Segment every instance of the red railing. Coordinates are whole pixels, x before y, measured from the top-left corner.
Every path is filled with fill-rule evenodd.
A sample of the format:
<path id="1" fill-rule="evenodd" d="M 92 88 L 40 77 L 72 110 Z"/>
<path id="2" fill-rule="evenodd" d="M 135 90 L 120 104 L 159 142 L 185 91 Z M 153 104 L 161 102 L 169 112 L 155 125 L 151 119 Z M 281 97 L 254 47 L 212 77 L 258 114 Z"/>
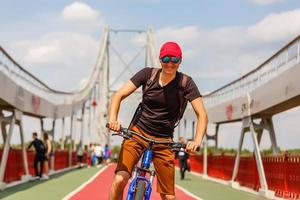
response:
<path id="1" fill-rule="evenodd" d="M 22 175 L 26 174 L 25 173 L 23 163 L 22 150 L 18 149 L 10 149 L 4 177 L 4 182 L 9 183 L 15 181 L 21 180 Z M 54 154 L 55 157 L 54 162 L 54 170 L 58 170 L 66 168 L 70 167 L 69 166 L 69 152 L 67 151 L 56 151 Z M 29 174 L 34 175 L 34 160 L 35 152 L 33 151 L 27 151 L 27 157 L 29 172 Z M 77 159 L 76 152 L 72 152 L 72 166 L 78 165 L 77 164 Z M 3 149 L 0 149 L 0 163 L 2 158 Z M 85 163 L 87 162 L 87 158 L 86 154 L 84 154 L 83 161 Z"/>
<path id="2" fill-rule="evenodd" d="M 65 168 L 69 167 L 69 152 L 67 151 L 58 151 L 53 155 L 55 155 L 54 168 L 56 170 L 64 169 Z"/>
<path id="3" fill-rule="evenodd" d="M 258 191 L 260 185 L 257 167 L 255 158 L 253 157 L 241 157 L 240 160 L 239 168 L 238 173 L 236 180 L 236 181 L 240 183 L 241 186 L 245 186 L 253 189 L 254 190 Z"/>
<path id="4" fill-rule="evenodd" d="M 77 164 L 77 156 L 76 152 L 72 152 L 72 166 L 76 166 Z"/>
<path id="5" fill-rule="evenodd" d="M 286 155 L 274 156 L 267 156 L 263 157 L 263 161 L 264 169 L 268 186 L 271 190 L 275 191 L 276 196 L 291 199 L 300 199 L 300 155 L 292 155 L 284 154 Z M 223 154 L 219 155 L 208 155 L 207 159 L 208 165 L 208 174 L 209 176 L 225 180 L 231 180 L 232 176 L 235 159 L 235 156 L 229 156 Z M 249 157 L 241 157 L 239 167 L 238 174 L 236 180 L 240 185 L 248 187 L 253 189 L 257 191 L 260 187 L 260 184 L 256 162 L 254 155 Z M 203 166 L 203 155 L 191 155 L 190 158 L 191 170 L 197 172 L 202 173 L 203 171 L 202 164 Z M 176 162 L 177 167 L 179 162 Z"/>
<path id="6" fill-rule="evenodd" d="M 203 173 L 203 156 L 190 156 L 190 162 L 191 170 L 199 173 Z"/>
<path id="7" fill-rule="evenodd" d="M 287 154 L 279 156 L 266 156 L 262 158 L 263 162 L 265 174 L 269 189 L 275 191 L 276 196 L 291 199 L 300 199 L 300 155 L 292 155 Z M 227 180 L 231 180 L 234 165 L 235 157 L 222 154 L 220 155 L 208 155 L 208 174 L 209 176 Z M 255 158 L 251 156 L 249 157 L 241 157 L 238 173 L 236 180 L 242 185 L 256 190 L 260 189 L 260 184 Z M 22 154 L 22 150 L 10 149 L 5 174 L 4 181 L 8 183 L 14 181 L 20 180 L 24 172 Z M 55 162 L 54 169 L 57 170 L 68 167 L 69 155 L 68 151 L 58 151 L 54 153 L 55 157 Z M 191 170 L 199 173 L 203 173 L 203 155 L 191 155 L 190 160 Z M 27 151 L 27 157 L 30 174 L 34 175 L 34 169 L 33 165 L 34 157 L 34 151 Z M 75 152 L 72 152 L 72 166 L 77 165 L 77 157 Z M 87 157 L 85 153 L 82 161 L 87 162 Z M 0 162 L 2 158 L 2 149 L 0 149 Z M 177 161 L 175 165 L 178 165 Z"/>
<path id="8" fill-rule="evenodd" d="M 270 189 L 275 191 L 276 195 L 282 197 L 290 199 L 300 199 L 300 155 L 292 155 L 284 154 L 286 155 L 275 157 L 267 157 L 263 158 L 265 171 L 266 171 L 266 176 L 268 181 L 268 185 Z"/>
<path id="9" fill-rule="evenodd" d="M 7 163 L 4 176 L 4 181 L 7 182 L 12 182 L 18 180 L 20 180 L 22 175 L 24 174 L 24 171 L 22 155 L 23 154 L 19 153 L 19 150 L 11 149 L 9 152 Z M 2 153 L 3 153 L 1 149 L 1 160 L 2 158 Z"/>
<path id="10" fill-rule="evenodd" d="M 300 156 L 288 156 L 286 159 L 287 163 L 286 181 L 288 193 L 288 194 L 285 195 L 290 198 L 296 198 L 300 199 L 300 160 Z"/>

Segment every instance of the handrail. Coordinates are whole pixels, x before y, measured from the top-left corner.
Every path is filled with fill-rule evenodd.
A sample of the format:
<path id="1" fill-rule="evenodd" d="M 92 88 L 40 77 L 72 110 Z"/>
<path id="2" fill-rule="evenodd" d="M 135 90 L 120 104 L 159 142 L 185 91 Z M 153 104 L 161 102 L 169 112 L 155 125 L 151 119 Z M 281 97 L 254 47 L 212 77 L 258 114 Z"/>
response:
<path id="1" fill-rule="evenodd" d="M 98 76 L 99 78 L 100 69 L 104 59 L 104 52 L 106 48 L 108 36 L 108 29 L 105 29 L 97 61 L 93 69 L 88 82 L 87 81 L 86 85 L 78 90 L 76 90 L 69 92 L 65 92 L 53 89 L 48 86 L 43 82 L 32 74 L 26 70 L 17 62 L 0 46 L 0 69 L 5 75 L 11 79 L 17 84 L 27 89 L 36 95 L 44 98 L 52 103 L 56 105 L 59 104 L 70 103 L 71 101 L 73 105 L 75 102 L 80 101 L 88 95 L 92 90 L 97 81 Z"/>
<path id="2" fill-rule="evenodd" d="M 299 62 L 299 56 L 300 54 L 299 49 L 300 39 L 300 35 L 299 35 L 264 62 L 255 69 L 237 79 L 214 91 L 210 93 L 203 96 L 205 103 L 207 107 L 212 107 L 216 105 L 220 104 L 238 97 L 245 95 L 265 83 L 269 80 L 277 76 L 290 67 L 294 65 Z"/>

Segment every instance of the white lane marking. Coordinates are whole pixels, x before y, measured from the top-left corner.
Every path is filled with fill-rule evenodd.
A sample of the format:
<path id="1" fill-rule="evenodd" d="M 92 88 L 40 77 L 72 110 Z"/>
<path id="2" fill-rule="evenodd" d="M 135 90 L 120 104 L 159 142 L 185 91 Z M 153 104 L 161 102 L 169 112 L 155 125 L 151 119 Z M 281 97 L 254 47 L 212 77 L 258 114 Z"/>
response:
<path id="1" fill-rule="evenodd" d="M 106 166 L 105 166 L 92 177 L 87 181 L 82 184 L 77 188 L 63 198 L 62 200 L 68 200 L 78 192 L 84 188 L 85 186 L 91 182 L 106 169 L 109 165 L 108 165 Z"/>
<path id="2" fill-rule="evenodd" d="M 191 193 L 187 190 L 177 185 L 175 185 L 176 187 L 188 195 L 196 199 L 197 200 L 202 200 L 202 199 Z"/>

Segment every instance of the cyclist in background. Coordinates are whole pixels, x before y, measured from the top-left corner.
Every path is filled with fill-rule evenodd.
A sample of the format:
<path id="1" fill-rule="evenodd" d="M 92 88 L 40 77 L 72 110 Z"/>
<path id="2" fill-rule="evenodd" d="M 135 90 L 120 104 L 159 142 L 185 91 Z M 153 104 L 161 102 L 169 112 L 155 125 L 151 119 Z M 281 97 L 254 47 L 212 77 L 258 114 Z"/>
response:
<path id="1" fill-rule="evenodd" d="M 167 42 L 161 47 L 159 56 L 161 68 L 152 82 L 149 83 L 153 68 L 145 68 L 137 73 L 115 93 L 110 103 L 109 122 L 109 129 L 115 131 L 119 131 L 121 126 L 118 116 L 121 101 L 132 93 L 141 86 L 143 86 L 143 95 L 142 104 L 139 115 L 130 126 L 131 130 L 149 138 L 160 141 L 172 141 L 174 129 L 178 121 L 181 109 L 180 94 L 191 103 L 197 117 L 196 134 L 194 140 L 187 143 L 186 151 L 194 152 L 199 147 L 207 125 L 207 115 L 202 101 L 202 97 L 196 85 L 191 77 L 187 76 L 187 81 L 183 93 L 179 93 L 181 77 L 185 75 L 177 71 L 182 61 L 182 52 L 180 46 L 174 42 Z M 133 168 L 138 161 L 145 148 L 149 144 L 138 137 L 133 136 L 134 140 L 125 140 L 122 144 L 117 166 L 115 172 L 115 177 L 111 189 L 109 197 L 110 200 L 121 200 L 123 196 L 123 191 L 131 175 Z M 157 178 L 157 192 L 160 193 L 162 199 L 175 199 L 175 172 L 174 163 L 175 155 L 171 149 L 163 145 L 156 145 L 152 147 L 154 155 L 153 160 Z M 146 92 L 144 91 L 146 84 L 149 84 Z"/>
<path id="2" fill-rule="evenodd" d="M 185 177 L 185 173 L 187 169 L 189 172 L 189 166 L 188 162 L 189 156 L 188 152 L 184 151 L 186 150 L 182 148 L 177 152 L 177 157 L 179 161 L 179 165 L 180 171 L 181 180 L 183 180 Z M 181 137 L 180 136 L 179 141 L 181 144 L 185 144 L 185 141 L 183 137 Z"/>

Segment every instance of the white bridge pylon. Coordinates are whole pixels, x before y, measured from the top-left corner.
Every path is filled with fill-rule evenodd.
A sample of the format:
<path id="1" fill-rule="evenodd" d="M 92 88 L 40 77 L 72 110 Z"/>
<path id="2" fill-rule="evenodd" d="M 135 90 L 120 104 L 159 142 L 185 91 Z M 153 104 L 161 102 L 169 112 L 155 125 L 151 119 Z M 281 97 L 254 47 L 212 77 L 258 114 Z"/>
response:
<path id="1" fill-rule="evenodd" d="M 126 30 L 114 30 L 106 27 L 103 31 L 97 60 L 92 70 L 90 77 L 82 89 L 71 92 L 65 92 L 54 90 L 23 68 L 0 46 L 0 123 L 2 136 L 4 145 L 0 168 L 0 189 L 5 188 L 4 175 L 10 148 L 11 139 L 15 125 L 19 125 L 22 145 L 23 159 L 25 171 L 23 180 L 28 181 L 30 177 L 28 169 L 26 150 L 24 142 L 24 133 L 22 124 L 24 115 L 40 119 L 41 131 L 49 133 L 54 139 L 55 133 L 56 120 L 61 120 L 62 127 L 57 130 L 62 131 L 61 136 L 61 146 L 63 150 L 66 139 L 70 143 L 69 148 L 70 155 L 69 162 L 71 167 L 71 160 L 72 150 L 76 149 L 76 141 L 79 145 L 83 145 L 89 142 L 105 144 L 109 142 L 106 126 L 108 114 L 108 105 L 110 89 L 109 81 L 110 58 L 110 34 L 118 32 L 136 32 L 145 34 L 145 61 L 142 66 L 158 66 L 158 62 L 154 40 L 153 32 L 150 28 L 146 31 Z M 51 130 L 46 130 L 44 126 L 44 119 L 52 121 L 52 125 Z M 70 135 L 66 135 L 66 119 L 70 119 Z M 80 137 L 76 139 L 77 127 L 78 122 L 81 124 L 80 131 Z M 53 166 L 54 158 L 51 162 L 52 170 L 54 170 Z M 6 126 L 10 126 L 7 133 Z M 88 130 L 85 130 L 86 126 Z"/>

